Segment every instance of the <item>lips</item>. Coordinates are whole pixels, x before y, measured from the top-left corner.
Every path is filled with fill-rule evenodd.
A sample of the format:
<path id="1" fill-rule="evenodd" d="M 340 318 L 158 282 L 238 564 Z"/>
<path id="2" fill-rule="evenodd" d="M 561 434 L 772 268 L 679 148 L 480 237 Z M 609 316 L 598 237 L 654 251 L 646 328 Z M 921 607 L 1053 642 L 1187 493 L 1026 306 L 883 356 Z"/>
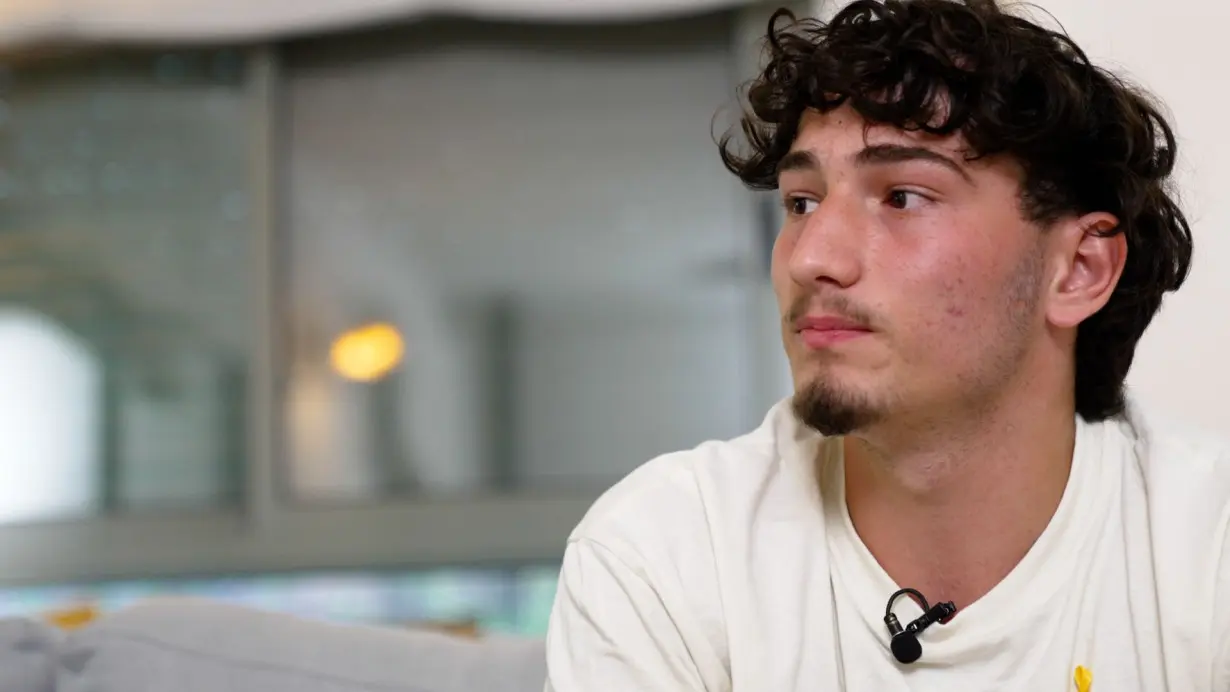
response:
<path id="1" fill-rule="evenodd" d="M 813 349 L 826 348 L 841 343 L 863 337 L 871 333 L 870 329 L 857 322 L 843 318 L 832 316 L 813 316 L 799 319 L 795 323 L 795 328 L 804 344 Z"/>
<path id="2" fill-rule="evenodd" d="M 801 318 L 794 323 L 797 331 L 809 330 L 826 331 L 869 331 L 865 326 L 855 321 L 834 316 L 810 316 Z"/>

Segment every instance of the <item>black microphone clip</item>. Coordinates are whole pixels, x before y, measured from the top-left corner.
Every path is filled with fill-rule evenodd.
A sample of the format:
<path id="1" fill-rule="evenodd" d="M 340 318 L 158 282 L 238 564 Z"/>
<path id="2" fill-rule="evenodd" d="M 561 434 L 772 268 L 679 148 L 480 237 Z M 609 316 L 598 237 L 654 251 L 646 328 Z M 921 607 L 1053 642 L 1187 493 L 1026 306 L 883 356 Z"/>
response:
<path id="1" fill-rule="evenodd" d="M 891 637 L 890 648 L 895 658 L 903 664 L 913 663 L 921 657 L 922 649 L 917 636 L 932 624 L 945 620 L 955 614 L 957 609 L 954 603 L 949 601 L 930 606 L 923 595 L 914 589 L 901 589 L 889 599 L 884 620 Z M 891 611 L 896 599 L 907 594 L 913 596 L 924 610 L 923 614 L 911 622 L 903 628 L 898 619 Z"/>

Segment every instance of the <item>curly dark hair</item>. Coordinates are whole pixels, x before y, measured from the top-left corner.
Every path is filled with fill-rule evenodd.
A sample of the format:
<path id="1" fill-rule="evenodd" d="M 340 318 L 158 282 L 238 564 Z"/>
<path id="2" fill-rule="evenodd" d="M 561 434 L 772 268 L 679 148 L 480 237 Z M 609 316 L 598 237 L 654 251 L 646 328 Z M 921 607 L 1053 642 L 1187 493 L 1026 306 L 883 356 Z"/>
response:
<path id="1" fill-rule="evenodd" d="M 1124 271 L 1106 306 L 1079 325 L 1074 356 L 1076 413 L 1094 422 L 1120 414 L 1125 408 L 1124 382 L 1141 336 L 1160 307 L 1164 293 L 1180 288 L 1190 269 L 1193 241 L 1190 227 L 1172 193 L 1170 177 L 1176 161 L 1176 139 L 1159 106 L 1148 94 L 1094 64 L 1068 36 L 1006 12 L 990 0 L 855 0 L 827 22 L 797 18 L 787 10 L 776 11 L 768 26 L 766 67 L 747 88 L 747 108 L 735 132 L 728 132 L 719 143 L 725 166 L 754 189 L 776 189 L 779 162 L 790 150 L 805 110 L 827 112 L 847 103 L 868 122 L 939 135 L 961 134 L 973 157 L 1005 154 L 1018 162 L 1023 171 L 1020 205 L 1025 218 L 1044 225 L 1068 215 L 1102 211 L 1116 215 L 1119 225 L 1107 234 L 1124 233 L 1128 249 Z"/>

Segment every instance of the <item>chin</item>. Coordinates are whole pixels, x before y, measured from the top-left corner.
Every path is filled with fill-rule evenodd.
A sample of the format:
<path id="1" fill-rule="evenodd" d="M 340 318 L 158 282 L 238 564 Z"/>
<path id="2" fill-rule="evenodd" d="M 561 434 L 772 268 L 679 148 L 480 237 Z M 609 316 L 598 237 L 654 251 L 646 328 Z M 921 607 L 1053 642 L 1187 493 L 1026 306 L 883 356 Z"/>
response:
<path id="1" fill-rule="evenodd" d="M 838 436 L 847 435 L 875 424 L 883 417 L 884 408 L 876 404 L 876 398 L 863 390 L 845 385 L 831 378 L 813 378 L 800 382 L 796 381 L 795 393 L 792 398 L 792 410 L 802 423 L 825 436 Z"/>

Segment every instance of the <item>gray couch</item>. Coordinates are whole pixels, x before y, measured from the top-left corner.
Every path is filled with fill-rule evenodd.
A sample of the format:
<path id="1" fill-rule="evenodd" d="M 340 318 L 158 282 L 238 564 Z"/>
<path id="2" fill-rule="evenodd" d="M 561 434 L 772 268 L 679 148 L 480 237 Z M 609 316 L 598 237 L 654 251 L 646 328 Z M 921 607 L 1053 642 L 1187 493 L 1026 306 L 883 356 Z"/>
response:
<path id="1" fill-rule="evenodd" d="M 194 600 L 169 599 L 152 601 L 103 618 L 85 628 L 65 635 L 28 620 L 0 620 L 0 692 L 542 692 L 546 675 L 542 642 L 501 637 L 470 641 L 424 632 L 328 624 Z"/>

